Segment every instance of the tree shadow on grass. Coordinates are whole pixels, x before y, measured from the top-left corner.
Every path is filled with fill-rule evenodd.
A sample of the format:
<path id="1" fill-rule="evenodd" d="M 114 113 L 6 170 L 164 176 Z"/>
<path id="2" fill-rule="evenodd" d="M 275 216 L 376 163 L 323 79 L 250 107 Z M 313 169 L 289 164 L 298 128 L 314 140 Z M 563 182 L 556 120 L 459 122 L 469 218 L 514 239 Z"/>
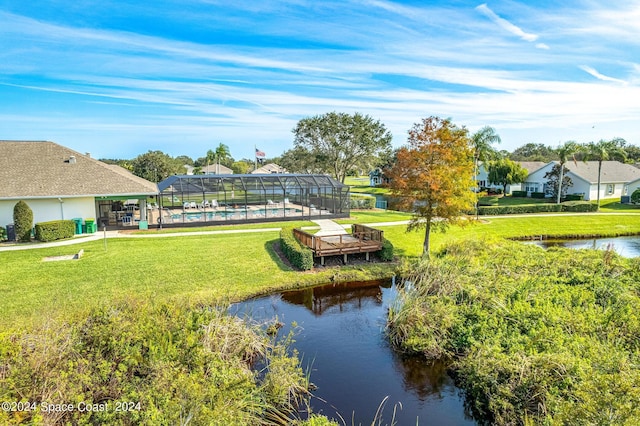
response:
<path id="1" fill-rule="evenodd" d="M 265 242 L 264 246 L 266 250 L 270 257 L 278 267 L 281 271 L 297 271 L 297 269 L 291 264 L 283 253 L 280 248 L 280 239 L 276 238 Z"/>

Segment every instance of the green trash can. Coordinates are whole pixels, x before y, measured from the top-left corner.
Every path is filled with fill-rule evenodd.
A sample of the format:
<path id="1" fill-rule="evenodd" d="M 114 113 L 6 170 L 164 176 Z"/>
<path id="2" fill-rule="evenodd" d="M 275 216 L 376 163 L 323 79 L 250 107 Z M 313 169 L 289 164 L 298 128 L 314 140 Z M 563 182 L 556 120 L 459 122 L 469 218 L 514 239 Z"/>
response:
<path id="1" fill-rule="evenodd" d="M 82 218 L 74 218 L 72 219 L 75 223 L 75 234 L 82 234 L 82 230 L 83 220 Z"/>
<path id="2" fill-rule="evenodd" d="M 87 218 L 85 221 L 86 233 L 93 233 L 97 232 L 97 226 L 95 222 L 95 219 L 91 218 Z"/>
<path id="3" fill-rule="evenodd" d="M 139 221 L 139 229 L 142 230 L 148 230 L 148 221 Z"/>

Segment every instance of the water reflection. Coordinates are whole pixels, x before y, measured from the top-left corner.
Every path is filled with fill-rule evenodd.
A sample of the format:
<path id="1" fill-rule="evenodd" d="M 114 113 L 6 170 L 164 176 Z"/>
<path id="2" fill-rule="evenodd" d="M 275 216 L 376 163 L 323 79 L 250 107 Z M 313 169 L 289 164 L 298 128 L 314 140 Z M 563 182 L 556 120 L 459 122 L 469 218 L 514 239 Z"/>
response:
<path id="1" fill-rule="evenodd" d="M 446 372 L 446 366 L 441 363 L 430 364 L 421 358 L 403 356 L 392 349 L 384 335 L 385 320 L 389 303 L 396 295 L 395 285 L 388 281 L 327 285 L 299 291 L 292 291 L 248 301 L 234 307 L 238 315 L 248 314 L 259 321 L 266 321 L 275 317 L 286 324 L 280 332 L 287 335 L 294 320 L 298 325 L 295 346 L 309 367 L 311 381 L 317 386 L 312 403 L 313 410 L 335 419 L 344 419 L 347 424 L 371 424 L 380 403 L 388 397 L 380 424 L 390 424 L 393 419 L 397 425 L 412 424 L 463 425 L 476 423 L 465 413 L 463 397 Z"/>
<path id="2" fill-rule="evenodd" d="M 556 247 L 563 247 L 575 249 L 594 249 L 603 250 L 612 249 L 622 256 L 630 258 L 640 256 L 640 236 L 628 236 L 624 237 L 600 238 L 595 239 L 561 240 L 563 239 L 536 241 L 531 243 L 545 248 Z"/>

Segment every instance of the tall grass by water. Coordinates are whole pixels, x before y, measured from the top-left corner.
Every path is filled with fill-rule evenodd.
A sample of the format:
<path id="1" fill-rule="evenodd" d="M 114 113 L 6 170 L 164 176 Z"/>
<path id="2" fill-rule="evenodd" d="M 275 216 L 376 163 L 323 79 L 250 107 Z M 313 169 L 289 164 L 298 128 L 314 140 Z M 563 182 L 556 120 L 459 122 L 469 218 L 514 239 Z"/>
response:
<path id="1" fill-rule="evenodd" d="M 389 314 L 389 334 L 392 341 L 403 351 L 422 353 L 426 358 L 451 360 L 457 381 L 466 392 L 469 405 L 478 416 L 496 424 L 614 424 L 631 425 L 640 423 L 640 322 L 640 259 L 625 259 L 610 251 L 554 249 L 544 250 L 512 242 L 479 239 L 446 245 L 432 261 L 414 264 L 406 273 L 411 284 Z"/>

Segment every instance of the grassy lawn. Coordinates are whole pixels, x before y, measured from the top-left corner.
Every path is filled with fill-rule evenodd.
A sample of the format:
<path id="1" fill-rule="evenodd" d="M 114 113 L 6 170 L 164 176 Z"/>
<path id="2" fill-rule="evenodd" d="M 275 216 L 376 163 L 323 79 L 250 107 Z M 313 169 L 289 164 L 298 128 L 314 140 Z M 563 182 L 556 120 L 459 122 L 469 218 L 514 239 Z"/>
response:
<path id="1" fill-rule="evenodd" d="M 391 275 L 393 266 L 389 264 L 356 265 L 339 268 L 323 268 L 314 273 L 303 273 L 291 270 L 274 253 L 270 246 L 278 239 L 278 231 L 261 233 L 198 235 L 171 238 L 131 238 L 109 239 L 106 252 L 101 241 L 88 242 L 75 245 L 0 253 L 0 290 L 3 296 L 0 306 L 0 325 L 37 323 L 48 317 L 80 315 L 93 306 L 134 298 L 162 301 L 178 300 L 193 303 L 210 303 L 236 300 L 278 289 L 299 287 L 339 280 L 362 280 Z M 445 233 L 432 233 L 432 249 L 436 250 L 443 244 L 463 238 L 489 236 L 509 237 L 546 234 L 560 235 L 595 234 L 610 235 L 640 233 L 640 215 L 619 213 L 606 215 L 502 217 L 483 217 L 480 223 L 472 223 L 465 227 L 452 227 Z M 394 245 L 399 256 L 420 257 L 423 238 L 422 231 L 407 233 L 405 224 L 382 227 L 386 236 Z M 410 215 L 391 211 L 368 210 L 352 212 L 353 218 L 338 221 L 342 223 L 372 223 L 407 220 Z M 42 262 L 43 257 L 76 253 L 80 248 L 85 251 L 84 257 L 78 261 Z M 255 225 L 244 225 L 233 228 L 247 228 Z"/>
<path id="2" fill-rule="evenodd" d="M 293 271 L 280 261 L 269 247 L 279 237 L 278 231 L 261 233 L 190 236 L 165 239 L 109 239 L 106 253 L 101 240 L 71 246 L 8 252 L 0 252 L 0 290 L 3 295 L 0 305 L 0 325 L 17 324 L 29 325 L 41 322 L 47 317 L 82 315 L 89 307 L 134 298 L 161 301 L 177 299 L 191 303 L 211 303 L 236 300 L 278 289 L 325 283 L 334 280 L 359 280 L 390 276 L 392 266 L 388 264 L 365 268 L 350 266 L 341 269 L 327 268 L 316 274 Z M 84 248 L 84 256 L 78 261 L 42 262 L 43 257 L 75 253 Z"/>
<path id="3" fill-rule="evenodd" d="M 168 233 L 198 232 L 221 231 L 227 230 L 252 229 L 281 228 L 285 226 L 304 227 L 316 226 L 318 225 L 310 221 L 284 221 L 280 222 L 265 222 L 248 224 L 226 225 L 215 225 L 192 227 L 171 227 L 162 229 L 136 230 L 130 231 L 131 234 Z"/>
<path id="4" fill-rule="evenodd" d="M 541 216 L 533 215 L 525 217 L 482 217 L 479 223 L 473 222 L 463 227 L 451 227 L 444 233 L 431 233 L 431 249 L 436 250 L 443 245 L 464 238 L 501 237 L 507 238 L 542 235 L 553 235 L 557 236 L 598 234 L 604 236 L 612 236 L 628 234 L 640 234 L 640 215 L 626 215 L 622 213 L 613 215 L 579 215 Z M 385 237 L 393 243 L 399 255 L 411 257 L 421 256 L 424 237 L 424 230 L 407 233 L 405 224 L 397 226 L 387 226 L 383 228 Z"/>

